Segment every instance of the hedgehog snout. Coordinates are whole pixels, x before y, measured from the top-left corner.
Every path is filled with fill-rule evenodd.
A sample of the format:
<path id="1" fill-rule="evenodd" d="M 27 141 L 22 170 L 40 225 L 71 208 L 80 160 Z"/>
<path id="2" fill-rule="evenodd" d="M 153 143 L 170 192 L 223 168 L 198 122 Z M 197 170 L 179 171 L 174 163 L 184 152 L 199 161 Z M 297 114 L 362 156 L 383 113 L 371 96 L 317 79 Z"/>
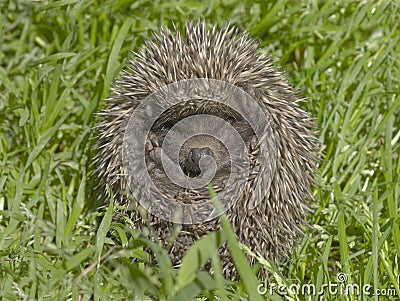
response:
<path id="1" fill-rule="evenodd" d="M 203 147 L 205 148 L 191 148 L 189 152 L 189 158 L 194 165 L 195 163 L 195 166 L 199 166 L 200 159 L 205 156 L 209 156 L 214 157 L 214 155 L 211 149 L 207 147 Z"/>
<path id="2" fill-rule="evenodd" d="M 208 147 L 201 147 L 199 148 L 190 148 L 189 152 L 187 156 L 186 160 L 188 163 L 186 167 L 186 173 L 190 175 L 188 176 L 195 177 L 199 176 L 202 172 L 202 168 L 206 167 L 210 161 L 215 161 L 215 159 L 213 151 Z"/>

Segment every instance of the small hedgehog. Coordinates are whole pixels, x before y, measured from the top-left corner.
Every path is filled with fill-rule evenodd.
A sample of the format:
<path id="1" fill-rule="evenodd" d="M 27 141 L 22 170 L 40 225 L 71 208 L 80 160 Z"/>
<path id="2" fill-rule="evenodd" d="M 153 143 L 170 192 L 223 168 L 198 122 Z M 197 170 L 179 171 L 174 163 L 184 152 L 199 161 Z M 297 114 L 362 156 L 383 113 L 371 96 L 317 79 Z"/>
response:
<path id="1" fill-rule="evenodd" d="M 106 108 L 100 112 L 99 134 L 97 144 L 98 152 L 95 158 L 96 172 L 102 188 L 110 185 L 117 203 L 124 206 L 139 230 L 150 226 L 152 238 L 170 247 L 170 257 L 175 265 L 179 265 L 185 252 L 200 237 L 220 227 L 218 216 L 203 205 L 210 199 L 208 182 L 225 202 L 224 209 L 240 242 L 252 250 L 275 262 L 290 251 L 295 240 L 300 237 L 305 222 L 306 200 L 311 197 L 310 188 L 313 183 L 312 174 L 316 164 L 314 125 L 309 115 L 297 105 L 303 100 L 296 95 L 280 70 L 276 69 L 268 56 L 258 51 L 258 44 L 246 34 L 240 34 L 236 28 L 230 25 L 208 29 L 204 22 L 186 24 L 184 35 L 164 28 L 134 56 L 120 78 L 116 80 L 113 93 L 106 101 Z M 227 248 L 221 248 L 220 255 L 226 277 L 234 278 L 236 273 Z M 191 206 L 191 211 L 181 211 L 181 219 L 172 216 L 179 206 Z M 179 171 L 170 176 L 177 166 Z M 153 204 L 143 203 L 144 198 Z M 256 260 L 249 257 L 251 265 Z M 135 130 L 148 122 L 141 130 Z M 165 203 L 169 209 L 160 206 Z"/>

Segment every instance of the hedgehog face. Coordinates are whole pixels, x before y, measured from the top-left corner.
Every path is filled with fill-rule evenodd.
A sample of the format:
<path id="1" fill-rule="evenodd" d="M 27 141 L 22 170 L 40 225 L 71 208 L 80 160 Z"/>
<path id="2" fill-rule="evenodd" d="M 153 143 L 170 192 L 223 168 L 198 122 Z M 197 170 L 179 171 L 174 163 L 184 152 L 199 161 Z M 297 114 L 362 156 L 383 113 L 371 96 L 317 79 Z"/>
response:
<path id="1" fill-rule="evenodd" d="M 184 115 L 183 120 L 189 117 L 201 117 L 195 121 L 191 121 L 187 122 L 184 128 L 176 126 L 181 120 L 168 118 L 168 122 L 164 123 L 157 123 L 150 133 L 146 142 L 146 162 L 150 176 L 157 182 L 162 191 L 164 187 L 168 195 L 177 195 L 183 188 L 173 184 L 166 174 L 164 168 L 161 154 L 162 152 L 172 160 L 174 156 L 169 156 L 168 148 L 164 142 L 168 133 L 170 136 L 169 146 L 172 144 L 179 152 L 177 162 L 183 174 L 191 178 L 201 177 L 205 173 L 215 168 L 211 182 L 217 189 L 223 187 L 231 173 L 232 161 L 235 154 L 231 154 L 220 138 L 230 139 L 230 132 L 215 125 L 212 135 L 200 133 L 192 136 L 188 136 L 188 126 L 193 133 L 203 128 L 203 122 L 207 122 L 207 118 L 201 119 L 208 111 L 202 109 L 200 114 L 188 114 Z M 255 135 L 250 125 L 245 121 L 232 112 L 232 115 L 226 109 L 221 113 L 217 113 L 213 111 L 214 107 L 210 107 L 210 111 L 211 115 L 221 119 L 225 123 L 229 125 L 231 131 L 235 131 L 244 143 L 246 147 L 250 147 L 250 142 L 254 140 Z M 204 186 L 201 193 L 205 199 L 209 198 L 207 187 Z M 196 109 L 192 111 L 199 113 Z M 190 189 L 186 192 L 190 193 Z"/>
<path id="2" fill-rule="evenodd" d="M 180 150 L 179 157 L 179 163 L 184 173 L 190 177 L 196 177 L 202 174 L 202 169 L 208 169 L 212 163 L 212 161 L 215 161 L 217 168 L 217 174 L 230 174 L 230 159 L 228 151 L 224 145 L 220 141 L 213 137 L 208 135 L 198 135 L 193 137 L 192 137 L 185 142 Z"/>

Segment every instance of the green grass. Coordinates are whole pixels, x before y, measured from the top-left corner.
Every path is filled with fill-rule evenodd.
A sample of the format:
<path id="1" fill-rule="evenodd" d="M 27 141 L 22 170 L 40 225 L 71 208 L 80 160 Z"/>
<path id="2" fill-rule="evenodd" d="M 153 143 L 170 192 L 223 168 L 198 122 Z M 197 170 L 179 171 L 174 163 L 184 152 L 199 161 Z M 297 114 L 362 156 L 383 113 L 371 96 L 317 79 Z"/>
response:
<path id="1" fill-rule="evenodd" d="M 229 21 L 259 40 L 263 51 L 268 52 L 287 73 L 296 89 L 310 101 L 303 106 L 317 119 L 322 158 L 316 178 L 315 196 L 305 237 L 296 246 L 291 256 L 277 267 L 265 263 L 269 273 L 268 284 L 314 284 L 318 291 L 324 284 L 337 283 L 337 274 L 344 273 L 348 284 L 370 284 L 371 295 L 325 295 L 323 300 L 397 300 L 399 295 L 400 214 L 399 210 L 400 80 L 400 5 L 398 1 L 325 2 L 311 1 L 171 1 L 73 1 L 0 1 L 0 300 L 134 300 L 189 300 L 193 298 L 215 300 L 255 300 L 263 298 L 255 290 L 258 283 L 251 269 L 243 263 L 243 256 L 226 220 L 221 230 L 206 236 L 193 247 L 180 270 L 173 270 L 166 251 L 157 244 L 140 239 L 130 220 L 120 223 L 112 221 L 112 206 L 98 211 L 91 200 L 93 185 L 90 176 L 93 153 L 93 128 L 96 124 L 94 114 L 108 94 L 113 78 L 121 71 L 131 50 L 138 50 L 145 39 L 162 25 L 182 27 L 183 21 L 201 18 L 211 24 Z M 229 284 L 222 278 L 214 252 L 223 241 L 227 241 L 244 281 Z M 264 297 L 275 300 L 317 300 L 321 297 L 290 293 L 284 297 L 268 292 Z M 214 278 L 197 268 L 209 258 L 217 272 Z M 144 247 L 149 246 L 158 257 L 158 266 L 151 265 Z M 373 296 L 375 289 L 394 289 L 385 293 L 398 296 Z"/>

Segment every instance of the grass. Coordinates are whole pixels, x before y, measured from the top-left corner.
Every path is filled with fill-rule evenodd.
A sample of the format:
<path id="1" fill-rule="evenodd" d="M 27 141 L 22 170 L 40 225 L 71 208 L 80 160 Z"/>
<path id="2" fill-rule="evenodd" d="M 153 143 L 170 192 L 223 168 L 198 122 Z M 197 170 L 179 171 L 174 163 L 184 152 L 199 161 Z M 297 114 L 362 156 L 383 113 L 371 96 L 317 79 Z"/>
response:
<path id="1" fill-rule="evenodd" d="M 176 1 L 76 1 L 8 1 L 0 0 L 0 295 L 2 300 L 191 300 L 246 300 L 268 299 L 275 300 L 319 300 L 319 296 L 308 296 L 290 291 L 284 296 L 269 290 L 263 296 L 254 291 L 260 281 L 243 262 L 239 247 L 226 220 L 221 231 L 206 236 L 195 245 L 178 271 L 172 269 L 166 251 L 157 244 L 140 239 L 129 218 L 123 224 L 112 221 L 112 205 L 100 211 L 91 202 L 90 193 L 93 188 L 90 175 L 93 141 L 94 114 L 108 94 L 113 79 L 122 69 L 131 50 L 138 50 L 146 38 L 161 25 L 182 27 L 183 21 L 201 18 L 211 24 L 229 21 L 259 39 L 263 51 L 268 52 L 287 73 L 296 89 L 310 101 L 303 106 L 315 117 L 318 124 L 322 158 L 316 178 L 318 183 L 305 237 L 298 243 L 291 256 L 277 267 L 265 263 L 269 271 L 268 284 L 282 285 L 313 284 L 318 291 L 329 283 L 370 285 L 370 294 L 329 294 L 325 291 L 324 300 L 397 300 L 400 294 L 399 281 L 400 228 L 399 199 L 400 80 L 399 27 L 400 8 L 398 1 L 324 1 Z M 220 268 L 213 252 L 223 241 L 227 241 L 245 281 L 228 284 L 218 272 Z M 217 273 L 214 278 L 197 268 L 209 257 Z M 149 246 L 157 255 L 159 266 L 151 265 L 143 246 Z M 201 261 L 193 261 L 195 255 L 201 255 Z"/>

